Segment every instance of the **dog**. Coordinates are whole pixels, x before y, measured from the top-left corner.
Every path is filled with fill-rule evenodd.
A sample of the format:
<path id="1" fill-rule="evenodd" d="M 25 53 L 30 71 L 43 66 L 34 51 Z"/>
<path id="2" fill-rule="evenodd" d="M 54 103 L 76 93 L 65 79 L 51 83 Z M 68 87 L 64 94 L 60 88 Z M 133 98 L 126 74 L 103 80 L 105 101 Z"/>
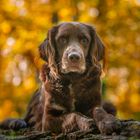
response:
<path id="1" fill-rule="evenodd" d="M 32 127 L 40 131 L 45 131 L 49 130 L 56 133 L 65 132 L 71 132 L 77 130 L 86 130 L 92 128 L 94 121 L 102 134 L 110 134 L 119 130 L 121 126 L 120 121 L 115 117 L 116 111 L 115 107 L 110 104 L 107 107 L 103 102 L 101 96 L 101 74 L 105 66 L 105 47 L 101 40 L 99 36 L 91 25 L 86 24 L 77 22 L 67 22 L 59 24 L 53 27 L 48 32 L 47 38 L 44 41 L 39 47 L 40 57 L 46 62 L 42 67 L 40 74 L 42 85 L 36 92 L 33 96 L 29 104 L 26 115 L 23 119 L 8 119 L 1 123 L 0 127 L 7 129 L 9 128 L 16 129 L 27 127 Z M 103 66 L 101 66 L 100 61 L 103 60 Z"/>

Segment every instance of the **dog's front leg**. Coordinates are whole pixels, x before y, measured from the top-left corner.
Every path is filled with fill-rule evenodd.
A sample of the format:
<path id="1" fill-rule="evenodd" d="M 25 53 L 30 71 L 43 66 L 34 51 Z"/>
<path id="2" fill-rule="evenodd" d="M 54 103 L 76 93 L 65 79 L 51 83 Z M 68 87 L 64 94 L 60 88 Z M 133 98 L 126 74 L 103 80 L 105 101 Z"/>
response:
<path id="1" fill-rule="evenodd" d="M 74 112 L 64 115 L 63 120 L 62 127 L 62 131 L 65 132 L 70 132 L 78 130 L 82 130 L 85 131 L 91 128 L 92 128 L 93 124 L 94 124 L 94 120 L 91 118 L 89 118 L 82 114 L 77 112 Z"/>
<path id="2" fill-rule="evenodd" d="M 95 107 L 93 110 L 93 116 L 97 126 L 98 126 L 98 128 L 102 134 L 112 134 L 114 132 L 118 132 L 120 130 L 121 126 L 121 122 L 111 114 L 108 114 L 103 108 L 99 106 L 100 107 Z"/>

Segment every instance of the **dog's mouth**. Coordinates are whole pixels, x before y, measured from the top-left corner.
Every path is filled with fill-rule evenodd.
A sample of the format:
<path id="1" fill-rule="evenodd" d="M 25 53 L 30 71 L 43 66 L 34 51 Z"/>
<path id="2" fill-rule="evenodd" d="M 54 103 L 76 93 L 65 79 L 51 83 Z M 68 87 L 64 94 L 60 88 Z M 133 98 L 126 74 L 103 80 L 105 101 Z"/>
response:
<path id="1" fill-rule="evenodd" d="M 67 68 L 72 70 L 73 71 L 82 69 L 80 67 L 80 64 L 76 63 L 69 63 L 67 66 Z"/>
<path id="2" fill-rule="evenodd" d="M 84 73 L 86 68 L 85 69 L 85 64 L 81 63 L 75 63 L 65 62 L 67 63 L 62 63 L 61 70 L 61 72 L 65 74 L 70 73 L 77 73 L 81 74 Z"/>

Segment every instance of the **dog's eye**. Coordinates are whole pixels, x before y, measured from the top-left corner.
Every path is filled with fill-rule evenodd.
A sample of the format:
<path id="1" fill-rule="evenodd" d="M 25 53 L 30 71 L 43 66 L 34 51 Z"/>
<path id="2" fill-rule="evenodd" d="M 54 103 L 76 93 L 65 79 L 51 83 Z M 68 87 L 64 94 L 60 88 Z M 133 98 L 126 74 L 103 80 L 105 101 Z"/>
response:
<path id="1" fill-rule="evenodd" d="M 80 42 L 83 44 L 87 44 L 88 43 L 88 39 L 86 37 L 82 37 L 84 38 L 81 38 Z"/>
<path id="2" fill-rule="evenodd" d="M 69 41 L 68 40 L 66 37 L 60 37 L 59 39 L 60 43 L 65 44 Z"/>

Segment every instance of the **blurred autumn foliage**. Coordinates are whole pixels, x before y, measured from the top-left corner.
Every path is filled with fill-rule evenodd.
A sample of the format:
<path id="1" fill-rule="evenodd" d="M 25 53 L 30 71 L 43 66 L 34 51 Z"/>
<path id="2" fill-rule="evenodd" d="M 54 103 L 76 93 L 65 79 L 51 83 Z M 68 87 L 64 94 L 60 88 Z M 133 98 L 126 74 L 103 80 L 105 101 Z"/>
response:
<path id="1" fill-rule="evenodd" d="M 39 86 L 38 72 L 42 62 L 39 58 L 38 53 L 38 46 L 46 36 L 47 30 L 55 24 L 65 21 L 78 21 L 93 24 L 108 48 L 108 57 L 109 63 L 107 76 L 103 80 L 103 92 L 105 97 L 113 102 L 118 107 L 118 117 L 123 118 L 131 118 L 140 119 L 140 0 L 0 0 L 0 120 L 9 117 L 20 117 L 24 115 L 28 102 L 32 94 Z"/>

